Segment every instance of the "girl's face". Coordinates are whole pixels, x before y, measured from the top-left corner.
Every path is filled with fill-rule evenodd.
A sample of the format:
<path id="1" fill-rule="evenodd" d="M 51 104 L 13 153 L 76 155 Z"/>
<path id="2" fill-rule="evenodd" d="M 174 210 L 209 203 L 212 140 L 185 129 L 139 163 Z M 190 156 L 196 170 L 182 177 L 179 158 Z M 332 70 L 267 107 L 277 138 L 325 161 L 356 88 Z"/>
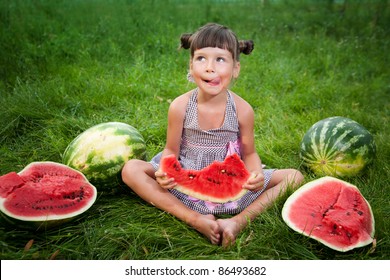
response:
<path id="1" fill-rule="evenodd" d="M 239 73 L 240 67 L 239 62 L 233 60 L 232 54 L 227 50 L 219 48 L 207 47 L 195 51 L 190 63 L 190 71 L 196 84 L 201 92 L 213 95 L 216 95 L 227 90 L 233 78 L 237 78 Z"/>

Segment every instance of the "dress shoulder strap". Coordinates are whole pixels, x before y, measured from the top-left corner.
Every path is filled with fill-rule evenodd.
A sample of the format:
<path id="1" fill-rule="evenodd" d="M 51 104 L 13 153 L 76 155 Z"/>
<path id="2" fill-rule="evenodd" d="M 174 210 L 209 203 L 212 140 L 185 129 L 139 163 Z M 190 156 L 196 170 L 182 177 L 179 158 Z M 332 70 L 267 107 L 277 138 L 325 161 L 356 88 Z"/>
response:
<path id="1" fill-rule="evenodd" d="M 184 122 L 184 126 L 187 127 L 196 127 L 197 123 L 197 95 L 198 91 L 197 88 L 193 90 L 188 101 L 185 114 Z"/>

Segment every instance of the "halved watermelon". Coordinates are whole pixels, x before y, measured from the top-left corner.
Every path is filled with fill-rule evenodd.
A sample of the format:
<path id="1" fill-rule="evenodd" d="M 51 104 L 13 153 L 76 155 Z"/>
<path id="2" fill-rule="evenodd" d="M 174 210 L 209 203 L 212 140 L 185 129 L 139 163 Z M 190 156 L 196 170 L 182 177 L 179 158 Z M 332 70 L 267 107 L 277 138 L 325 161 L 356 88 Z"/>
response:
<path id="1" fill-rule="evenodd" d="M 174 188 L 183 193 L 202 200 L 220 203 L 223 203 L 236 200 L 242 197 L 248 190 L 242 188 L 243 184 L 248 180 L 250 174 L 245 167 L 244 163 L 237 154 L 230 155 L 222 162 L 215 161 L 210 165 L 201 170 L 187 170 L 182 168 L 179 162 L 173 154 L 162 158 L 160 164 L 161 168 L 170 178 L 174 178 L 177 186 Z"/>
<path id="2" fill-rule="evenodd" d="M 96 200 L 97 192 L 95 187 L 91 185 L 82 173 L 58 162 L 45 162 L 34 162 L 29 164 L 20 173 L 11 172 L 0 177 L 0 209 L 6 219 L 18 225 L 39 228 L 45 228 L 60 224 L 77 216 L 89 209 Z"/>
<path id="3" fill-rule="evenodd" d="M 362 195 L 357 187 L 345 181 L 328 176 L 309 182 L 294 192 L 286 201 L 282 210 L 282 215 L 283 219 L 293 230 L 317 240 L 327 246 L 335 250 L 343 252 L 367 245 L 373 242 L 375 230 L 375 226 L 374 217 L 370 205 Z"/>

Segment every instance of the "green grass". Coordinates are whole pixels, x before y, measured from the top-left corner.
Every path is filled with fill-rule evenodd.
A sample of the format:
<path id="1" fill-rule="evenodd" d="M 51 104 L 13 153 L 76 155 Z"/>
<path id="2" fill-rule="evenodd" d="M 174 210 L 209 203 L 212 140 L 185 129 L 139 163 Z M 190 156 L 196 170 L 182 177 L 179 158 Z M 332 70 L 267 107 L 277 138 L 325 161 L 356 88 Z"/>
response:
<path id="1" fill-rule="evenodd" d="M 315 176 L 302 168 L 299 156 L 299 142 L 308 128 L 318 120 L 336 115 L 352 118 L 362 124 L 374 135 L 378 152 L 374 164 L 362 175 L 348 180 L 358 186 L 373 208 L 376 221 L 376 249 L 369 246 L 344 253 L 334 251 L 289 229 L 281 217 L 281 209 L 288 194 L 284 195 L 265 213 L 256 219 L 239 237 L 236 244 L 228 250 L 210 244 L 207 239 L 177 219 L 147 204 L 127 189 L 116 195 L 100 194 L 92 208 L 81 217 L 61 227 L 37 232 L 16 228 L 0 218 L 0 259 L 301 259 L 389 259 L 390 245 L 389 200 L 390 156 L 389 113 L 390 81 L 389 32 L 390 8 L 387 1 L 349 1 L 344 12 L 341 4 L 330 5 L 330 1 L 243 1 L 167 1 L 128 1 L 78 0 L 50 1 L 6 0 L 0 2 L 0 154 L 0 174 L 20 170 L 30 162 L 46 160 L 61 162 L 61 155 L 72 139 L 90 126 L 107 121 L 121 121 L 134 125 L 146 139 L 149 158 L 162 149 L 165 139 L 166 115 L 170 100 L 192 87 L 186 80 L 189 52 L 177 50 L 180 34 L 193 31 L 210 21 L 228 25 L 242 38 L 255 40 L 255 51 L 249 56 L 242 56 L 240 77 L 231 88 L 253 105 L 256 113 L 256 146 L 264 162 L 269 166 L 279 168 L 292 167 L 302 169 L 308 182 Z M 32 239 L 32 247 L 24 247 Z"/>

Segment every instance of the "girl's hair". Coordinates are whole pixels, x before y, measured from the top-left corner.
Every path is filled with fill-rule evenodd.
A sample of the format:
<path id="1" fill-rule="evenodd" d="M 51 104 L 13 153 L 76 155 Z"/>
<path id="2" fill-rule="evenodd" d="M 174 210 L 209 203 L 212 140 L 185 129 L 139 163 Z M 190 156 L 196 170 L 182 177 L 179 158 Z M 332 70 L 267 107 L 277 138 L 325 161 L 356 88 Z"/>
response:
<path id="1" fill-rule="evenodd" d="M 190 49 L 191 57 L 193 57 L 195 50 L 207 47 L 215 47 L 228 50 L 231 53 L 234 60 L 239 61 L 240 52 L 247 55 L 251 53 L 254 47 L 254 44 L 252 40 L 241 40 L 239 41 L 233 31 L 226 27 L 215 23 L 208 23 L 199 29 L 196 33 L 192 34 L 186 33 L 181 35 L 181 43 L 180 47 L 186 49 Z"/>

